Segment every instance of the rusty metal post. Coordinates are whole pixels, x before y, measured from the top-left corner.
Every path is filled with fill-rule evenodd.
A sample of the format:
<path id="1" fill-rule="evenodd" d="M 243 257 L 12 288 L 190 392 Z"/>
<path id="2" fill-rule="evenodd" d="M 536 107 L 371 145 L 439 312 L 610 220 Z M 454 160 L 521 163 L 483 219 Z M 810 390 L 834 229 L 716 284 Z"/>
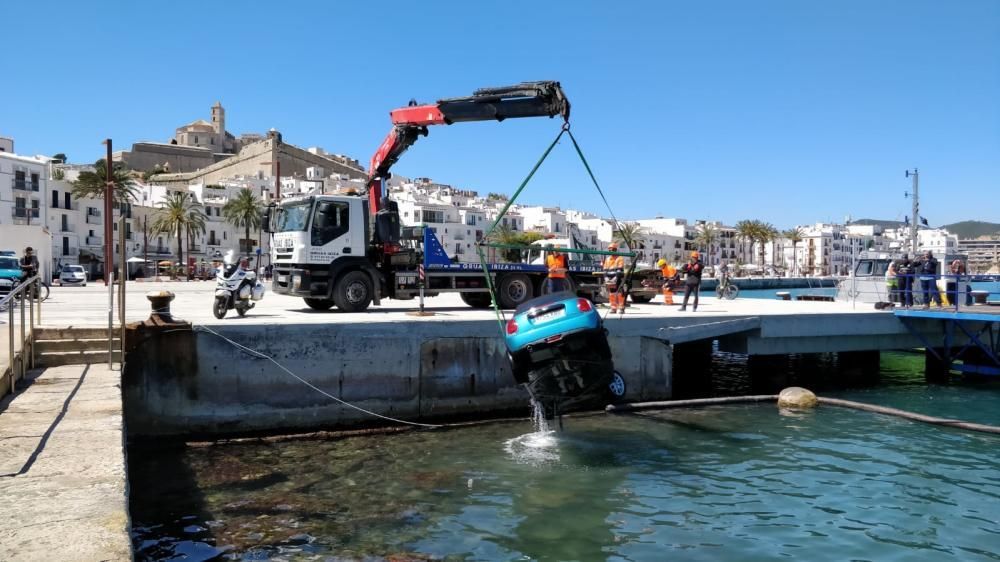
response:
<path id="1" fill-rule="evenodd" d="M 112 140 L 109 138 L 104 141 L 106 148 L 106 179 L 104 207 L 105 211 L 104 228 L 104 262 L 105 282 L 108 289 L 108 368 L 112 368 L 113 354 L 113 316 L 114 300 L 113 277 L 113 209 L 114 191 L 112 157 Z"/>

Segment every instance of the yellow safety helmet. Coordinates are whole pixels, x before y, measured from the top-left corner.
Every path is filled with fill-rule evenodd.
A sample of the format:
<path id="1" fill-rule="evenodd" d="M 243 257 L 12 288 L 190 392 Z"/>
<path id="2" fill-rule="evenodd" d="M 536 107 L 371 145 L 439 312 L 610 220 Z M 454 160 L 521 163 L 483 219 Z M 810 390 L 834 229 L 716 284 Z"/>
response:
<path id="1" fill-rule="evenodd" d="M 667 264 L 666 260 L 661 258 L 656 263 L 657 267 L 659 267 L 661 268 L 666 266 Z"/>
<path id="2" fill-rule="evenodd" d="M 618 244 L 614 242 L 612 242 L 608 245 L 608 249 L 614 251 L 618 250 Z"/>
<path id="3" fill-rule="evenodd" d="M 693 251 L 692 253 L 691 251 L 690 257 L 693 258 L 697 259 L 701 256 L 700 255 L 698 251 Z"/>

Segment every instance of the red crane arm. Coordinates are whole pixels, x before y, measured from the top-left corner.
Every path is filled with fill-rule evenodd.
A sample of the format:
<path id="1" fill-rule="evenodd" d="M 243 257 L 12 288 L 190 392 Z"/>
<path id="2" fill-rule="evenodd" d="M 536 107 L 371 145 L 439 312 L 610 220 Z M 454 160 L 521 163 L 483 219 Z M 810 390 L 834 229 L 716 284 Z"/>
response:
<path id="1" fill-rule="evenodd" d="M 568 122 L 570 113 L 570 105 L 558 81 L 527 82 L 507 87 L 485 88 L 477 90 L 469 97 L 443 99 L 433 104 L 418 105 L 413 101 L 409 106 L 390 111 L 393 128 L 382 143 L 371 160 L 367 185 L 371 213 L 377 212 L 381 207 L 384 183 L 390 169 L 404 152 L 422 135 L 428 135 L 428 125 L 448 125 L 461 122 L 493 120 L 500 121 L 513 118 L 561 115 Z"/>

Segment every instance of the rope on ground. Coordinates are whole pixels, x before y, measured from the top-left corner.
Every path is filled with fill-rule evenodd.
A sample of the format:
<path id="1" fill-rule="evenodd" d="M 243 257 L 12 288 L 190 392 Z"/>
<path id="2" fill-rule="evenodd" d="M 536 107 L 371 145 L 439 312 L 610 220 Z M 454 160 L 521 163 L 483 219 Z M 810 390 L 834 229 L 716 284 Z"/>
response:
<path id="1" fill-rule="evenodd" d="M 343 400 L 319 388 L 296 374 L 279 363 L 272 357 L 243 345 L 224 336 L 205 326 L 198 325 L 193 327 L 193 331 L 202 331 L 213 335 L 221 339 L 252 356 L 270 361 L 280 369 L 303 384 L 324 396 L 331 399 L 340 404 L 371 416 L 381 419 L 401 424 L 419 427 L 430 428 L 437 428 L 441 427 L 440 425 L 415 422 L 400 419 L 387 416 L 370 411 Z"/>
<path id="2" fill-rule="evenodd" d="M 1000 427 L 996 426 L 946 418 L 940 418 L 893 408 L 841 399 L 818 397 L 818 403 L 834 406 L 898 417 L 909 420 L 938 426 L 955 428 L 978 432 L 994 434 L 1000 434 Z M 778 400 L 778 395 L 750 395 L 744 396 L 650 402 L 614 405 L 608 405 L 605 410 L 609 413 L 629 413 L 647 410 L 668 409 L 749 403 L 773 402 Z"/>

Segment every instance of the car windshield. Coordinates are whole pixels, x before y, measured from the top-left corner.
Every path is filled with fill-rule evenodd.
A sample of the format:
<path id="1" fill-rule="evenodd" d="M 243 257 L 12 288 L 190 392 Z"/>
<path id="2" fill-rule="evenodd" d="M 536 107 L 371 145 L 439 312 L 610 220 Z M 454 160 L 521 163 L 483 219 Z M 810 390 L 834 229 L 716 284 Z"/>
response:
<path id="1" fill-rule="evenodd" d="M 0 269 L 21 269 L 16 258 L 4 257 L 0 257 Z"/>
<path id="2" fill-rule="evenodd" d="M 68 266 L 63 270 L 67 272 L 77 273 L 81 273 L 84 271 L 82 266 Z"/>
<path id="3" fill-rule="evenodd" d="M 298 231 L 305 231 L 308 224 L 309 216 L 312 204 L 312 199 L 292 204 L 287 204 L 277 208 L 277 214 L 274 225 L 275 232 Z"/>
<path id="4" fill-rule="evenodd" d="M 561 301 L 575 298 L 575 294 L 568 291 L 560 291 L 562 292 L 553 293 L 532 299 L 516 307 L 515 311 L 515 315 L 521 314 L 533 308 L 539 308 Z"/>

